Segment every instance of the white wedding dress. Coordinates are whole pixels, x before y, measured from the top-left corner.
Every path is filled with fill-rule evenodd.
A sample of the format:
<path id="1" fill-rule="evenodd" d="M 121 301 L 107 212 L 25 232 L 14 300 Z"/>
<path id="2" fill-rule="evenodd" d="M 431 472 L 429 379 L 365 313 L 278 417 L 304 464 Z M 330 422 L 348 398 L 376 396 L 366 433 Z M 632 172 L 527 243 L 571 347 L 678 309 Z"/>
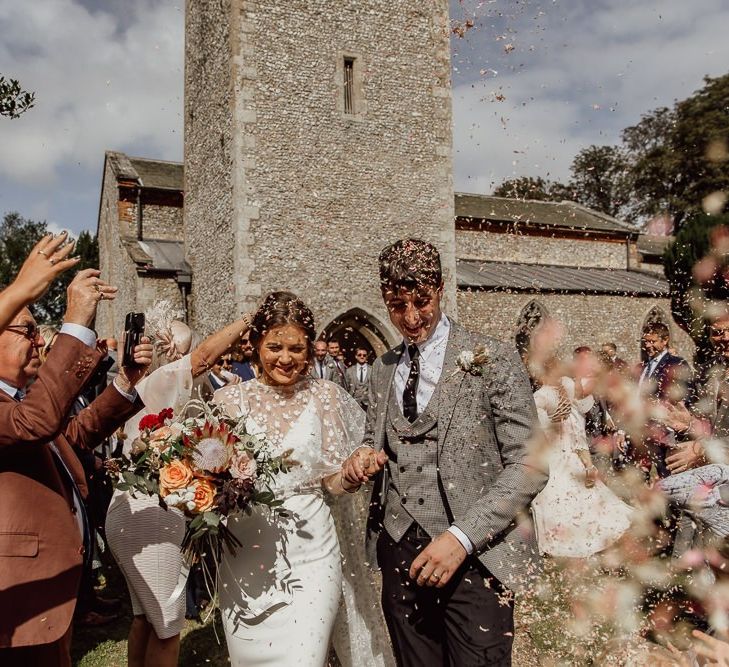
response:
<path id="1" fill-rule="evenodd" d="M 289 388 L 270 387 L 256 380 L 217 390 L 214 398 L 232 417 L 246 415 L 249 430 L 265 434 L 277 455 L 289 449 L 298 465 L 278 477 L 273 491 L 284 503 L 285 516 L 276 515 L 266 508 L 255 508 L 252 515 L 242 514 L 229 517 L 228 526 L 242 544 L 234 556 L 225 552 L 219 570 L 220 607 L 232 666 L 292 665 L 318 667 L 326 665 L 330 641 L 334 641 L 342 665 L 393 665 L 371 573 L 364 568 L 363 544 L 365 508 L 358 511 L 349 497 L 333 500 L 333 506 L 343 502 L 339 524 L 346 533 L 340 539 L 322 489 L 321 479 L 340 470 L 342 461 L 362 442 L 365 414 L 348 393 L 330 381 L 306 379 Z M 335 621 L 343 599 L 344 607 L 335 628 Z M 343 561 L 348 581 L 343 583 Z"/>
<path id="2" fill-rule="evenodd" d="M 559 402 L 558 388 L 546 385 L 537 390 L 534 395 L 540 422 L 548 433 L 557 427 L 557 434 L 549 443 L 547 454 L 549 469 L 549 482 L 532 502 L 535 528 L 540 552 L 551 556 L 584 558 L 610 547 L 629 527 L 634 510 L 615 495 L 603 482 L 598 480 L 592 488 L 585 487 L 585 467 L 576 453 L 580 450 L 588 450 L 585 428 L 585 415 L 593 405 L 592 395 L 576 400 L 573 379 L 563 376 L 561 382 L 572 406 L 569 416 L 557 425 L 551 424 L 549 415 L 554 414 Z"/>

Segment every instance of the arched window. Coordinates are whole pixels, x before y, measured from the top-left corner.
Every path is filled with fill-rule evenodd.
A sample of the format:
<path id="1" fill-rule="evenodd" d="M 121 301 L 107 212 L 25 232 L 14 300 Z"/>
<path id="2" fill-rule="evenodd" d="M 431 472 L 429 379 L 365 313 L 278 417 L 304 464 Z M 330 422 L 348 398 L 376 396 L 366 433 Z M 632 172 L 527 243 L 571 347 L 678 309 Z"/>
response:
<path id="1" fill-rule="evenodd" d="M 653 306 L 646 316 L 641 327 L 641 333 L 645 326 L 655 323 L 661 323 L 667 326 L 670 324 L 670 319 L 664 310 L 657 306 Z"/>
<path id="2" fill-rule="evenodd" d="M 536 300 L 532 300 L 522 309 L 516 325 L 515 340 L 516 347 L 520 355 L 524 356 L 529 347 L 532 333 L 544 318 L 548 316 L 546 308 Z"/>

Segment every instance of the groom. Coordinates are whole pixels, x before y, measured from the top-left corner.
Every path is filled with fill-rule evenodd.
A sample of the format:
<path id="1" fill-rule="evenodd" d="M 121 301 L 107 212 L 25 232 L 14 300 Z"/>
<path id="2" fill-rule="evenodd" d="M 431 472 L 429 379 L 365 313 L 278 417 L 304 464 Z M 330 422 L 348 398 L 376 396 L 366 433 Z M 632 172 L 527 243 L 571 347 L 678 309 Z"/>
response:
<path id="1" fill-rule="evenodd" d="M 513 603 L 508 591 L 517 589 L 537 567 L 537 550 L 529 525 L 519 527 L 515 521 L 546 482 L 546 475 L 527 464 L 527 447 L 536 413 L 526 372 L 514 349 L 494 339 L 470 333 L 441 313 L 443 282 L 439 255 L 433 244 L 409 238 L 386 247 L 380 255 L 380 285 L 392 323 L 403 336 L 403 342 L 377 360 L 370 375 L 370 400 L 364 444 L 343 465 L 345 480 L 354 485 L 375 479 L 367 533 L 367 551 L 371 563 L 376 559 L 383 576 L 382 606 L 398 663 L 402 667 L 450 665 L 510 665 L 513 634 Z M 469 351 L 477 354 L 473 364 L 466 363 Z"/>

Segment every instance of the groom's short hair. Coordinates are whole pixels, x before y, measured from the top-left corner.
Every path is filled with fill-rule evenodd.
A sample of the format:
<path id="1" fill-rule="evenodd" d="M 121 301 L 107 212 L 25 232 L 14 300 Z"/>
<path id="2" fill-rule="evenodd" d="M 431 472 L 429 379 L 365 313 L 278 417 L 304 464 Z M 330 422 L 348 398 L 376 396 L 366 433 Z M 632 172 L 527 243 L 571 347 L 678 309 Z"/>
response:
<path id="1" fill-rule="evenodd" d="M 421 287 L 430 287 L 437 289 L 441 287 L 443 283 L 441 263 L 438 251 L 433 244 L 420 239 L 410 238 L 400 240 L 384 248 L 381 252 L 379 258 L 380 285 L 382 292 L 392 291 L 396 292 L 400 289 L 412 290 Z"/>

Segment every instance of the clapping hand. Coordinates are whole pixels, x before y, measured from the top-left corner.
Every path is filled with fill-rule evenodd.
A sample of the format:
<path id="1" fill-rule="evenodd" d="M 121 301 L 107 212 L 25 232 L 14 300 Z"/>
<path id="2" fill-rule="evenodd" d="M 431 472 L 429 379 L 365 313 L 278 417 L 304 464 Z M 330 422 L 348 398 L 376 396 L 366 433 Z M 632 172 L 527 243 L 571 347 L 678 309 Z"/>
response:
<path id="1" fill-rule="evenodd" d="M 672 474 L 683 472 L 689 469 L 704 465 L 705 461 L 704 453 L 704 449 L 701 443 L 697 441 L 686 441 L 678 444 L 666 458 L 667 466 Z"/>
<path id="2" fill-rule="evenodd" d="M 78 324 L 85 327 L 90 327 L 96 315 L 98 304 L 101 300 L 114 300 L 118 288 L 105 283 L 100 277 L 100 272 L 95 269 L 86 269 L 78 272 L 67 288 L 67 305 L 64 322 Z"/>
<path id="3" fill-rule="evenodd" d="M 375 451 L 372 447 L 364 446 L 357 449 L 344 462 L 342 466 L 342 474 L 345 481 L 354 486 L 358 486 L 367 482 L 383 468 L 388 459 L 387 455 L 382 451 Z"/>
<path id="4" fill-rule="evenodd" d="M 729 643 L 720 639 L 710 636 L 698 630 L 693 630 L 692 635 L 699 641 L 695 643 L 694 647 L 697 654 L 707 659 L 703 664 L 708 665 L 716 665 L 722 667 L 729 667 Z"/>

